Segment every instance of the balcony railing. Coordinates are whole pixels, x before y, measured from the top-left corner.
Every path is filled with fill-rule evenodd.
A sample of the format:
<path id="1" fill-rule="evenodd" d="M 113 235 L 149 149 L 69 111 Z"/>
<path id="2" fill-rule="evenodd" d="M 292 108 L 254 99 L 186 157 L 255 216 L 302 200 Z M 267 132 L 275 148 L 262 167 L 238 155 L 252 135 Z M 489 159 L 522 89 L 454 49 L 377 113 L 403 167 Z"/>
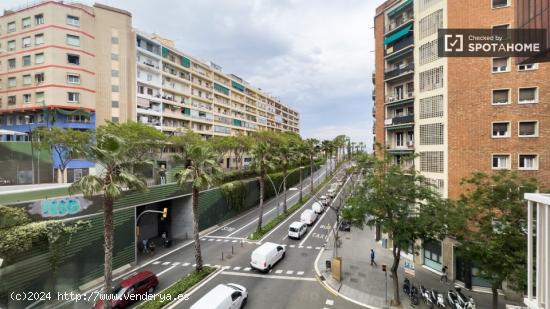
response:
<path id="1" fill-rule="evenodd" d="M 413 123 L 414 121 L 414 115 L 408 115 L 404 116 L 400 116 L 387 119 L 385 119 L 385 126 L 397 125 L 402 124 Z"/>
<path id="2" fill-rule="evenodd" d="M 390 70 L 386 71 L 384 76 L 386 80 L 392 78 L 411 73 L 415 72 L 414 71 L 414 63 L 409 63 L 409 64 L 401 66 L 397 68 Z"/>
<path id="3" fill-rule="evenodd" d="M 399 28 L 413 20 L 413 14 L 411 11 L 409 14 L 405 14 L 401 17 L 397 19 L 392 20 L 385 28 L 385 32 L 387 35 L 387 33 Z"/>
<path id="4" fill-rule="evenodd" d="M 386 47 L 385 53 L 386 57 L 388 55 L 394 54 L 399 51 L 405 48 L 414 44 L 414 39 L 413 35 L 409 35 L 402 39 L 401 39 L 394 44 L 391 45 Z"/>
<path id="5" fill-rule="evenodd" d="M 399 95 L 387 96 L 386 99 L 386 103 L 393 103 L 406 100 L 413 99 L 414 99 L 414 92 L 410 92 L 404 95 Z"/>

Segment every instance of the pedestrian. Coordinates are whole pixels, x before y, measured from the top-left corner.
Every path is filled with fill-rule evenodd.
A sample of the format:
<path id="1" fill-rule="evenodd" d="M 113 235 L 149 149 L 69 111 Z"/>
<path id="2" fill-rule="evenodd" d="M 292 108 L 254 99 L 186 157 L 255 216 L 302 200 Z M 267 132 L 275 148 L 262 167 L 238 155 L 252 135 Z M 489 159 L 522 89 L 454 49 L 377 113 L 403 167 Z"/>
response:
<path id="1" fill-rule="evenodd" d="M 440 282 L 441 282 L 445 281 L 446 285 L 448 283 L 448 279 L 447 272 L 448 267 L 445 264 L 442 269 L 442 273 L 441 275 Z"/>
<path id="2" fill-rule="evenodd" d="M 373 265 L 377 266 L 377 263 L 375 261 L 375 253 L 373 249 L 371 249 L 371 251 L 370 255 L 371 261 L 370 265 L 373 266 Z"/>
<path id="3" fill-rule="evenodd" d="M 161 184 L 166 184 L 166 169 L 164 164 L 162 164 L 159 171 L 160 183 Z"/>
<path id="4" fill-rule="evenodd" d="M 148 241 L 147 239 L 143 239 L 142 241 L 143 247 L 143 252 L 144 254 L 148 254 L 149 253 L 148 248 Z"/>

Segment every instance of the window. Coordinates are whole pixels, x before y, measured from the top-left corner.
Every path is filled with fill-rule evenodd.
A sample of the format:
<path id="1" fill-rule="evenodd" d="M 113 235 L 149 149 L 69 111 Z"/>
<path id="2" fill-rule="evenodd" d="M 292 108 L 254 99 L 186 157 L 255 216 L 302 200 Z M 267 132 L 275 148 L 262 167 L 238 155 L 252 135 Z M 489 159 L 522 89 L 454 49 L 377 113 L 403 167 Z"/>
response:
<path id="1" fill-rule="evenodd" d="M 111 38 L 111 42 L 113 45 L 117 45 L 119 42 L 119 38 L 117 37 L 113 37 Z"/>
<path id="2" fill-rule="evenodd" d="M 80 25 L 80 21 L 79 17 L 70 15 L 67 15 L 66 22 L 67 26 L 68 25 L 79 27 Z"/>
<path id="3" fill-rule="evenodd" d="M 524 64 L 518 65 L 518 71 L 527 71 L 534 70 L 538 69 L 538 64 L 534 63 L 529 63 L 531 64 Z"/>
<path id="4" fill-rule="evenodd" d="M 27 17 L 22 19 L 22 27 L 23 29 L 31 27 L 31 18 L 29 17 Z"/>
<path id="5" fill-rule="evenodd" d="M 35 37 L 35 45 L 40 45 L 44 43 L 44 34 L 36 34 Z"/>
<path id="6" fill-rule="evenodd" d="M 16 24 L 15 22 L 11 22 L 7 24 L 7 31 L 8 33 L 15 32 L 16 30 Z"/>
<path id="7" fill-rule="evenodd" d="M 23 103 L 27 104 L 31 103 L 31 94 L 23 94 Z"/>
<path id="8" fill-rule="evenodd" d="M 496 123 L 492 123 L 492 137 L 495 138 L 508 137 L 510 136 L 510 132 L 509 128 L 510 124 L 509 122 L 494 122 Z"/>
<path id="9" fill-rule="evenodd" d="M 44 54 L 42 53 L 38 53 L 40 54 L 35 54 L 35 64 L 43 64 L 44 62 Z"/>
<path id="10" fill-rule="evenodd" d="M 67 35 L 66 38 L 66 42 L 68 45 L 75 46 L 80 46 L 80 38 L 79 36 L 71 35 Z"/>
<path id="11" fill-rule="evenodd" d="M 117 123 L 119 122 L 119 117 L 112 117 L 112 122 Z"/>
<path id="12" fill-rule="evenodd" d="M 36 103 L 40 104 L 44 103 L 44 92 L 36 92 L 35 95 L 35 99 Z"/>
<path id="13" fill-rule="evenodd" d="M 508 65 L 510 57 L 502 57 L 500 58 L 493 58 L 492 71 L 493 73 L 508 72 L 509 70 L 509 65 Z"/>
<path id="14" fill-rule="evenodd" d="M 438 59 L 438 40 L 434 40 L 432 41 L 427 43 L 420 46 L 419 52 L 420 60 L 420 64 L 423 65 L 429 63 Z"/>
<path id="15" fill-rule="evenodd" d="M 112 103 L 112 108 L 118 108 L 119 106 L 119 101 L 113 100 Z"/>
<path id="16" fill-rule="evenodd" d="M 117 70 L 112 70 L 112 77 L 118 77 L 119 75 L 119 71 Z"/>
<path id="17" fill-rule="evenodd" d="M 67 121 L 70 122 L 87 123 L 90 121 L 90 118 L 84 115 L 68 115 L 67 117 Z"/>
<path id="18" fill-rule="evenodd" d="M 531 87 L 529 88 L 520 88 L 518 98 L 519 96 L 519 104 L 537 103 L 538 101 L 538 89 L 535 87 Z"/>
<path id="19" fill-rule="evenodd" d="M 419 36 L 421 40 L 431 35 L 437 33 L 438 28 L 443 28 L 443 10 L 441 9 L 421 19 L 419 23 Z"/>
<path id="20" fill-rule="evenodd" d="M 31 64 L 31 56 L 29 55 L 27 55 L 22 57 L 22 66 L 30 66 Z"/>
<path id="21" fill-rule="evenodd" d="M 420 153 L 420 171 L 424 172 L 443 173 L 444 169 L 444 153 L 441 151 L 427 151 Z"/>
<path id="22" fill-rule="evenodd" d="M 509 0 L 491 0 L 492 2 L 492 7 L 493 9 L 505 7 L 509 6 Z"/>
<path id="23" fill-rule="evenodd" d="M 510 89 L 500 89 L 496 90 L 492 90 L 492 103 L 493 105 L 497 105 L 510 104 Z"/>
<path id="24" fill-rule="evenodd" d="M 32 41 L 30 36 L 28 37 L 26 37 L 22 38 L 22 48 L 27 48 L 31 46 L 32 45 Z"/>
<path id="25" fill-rule="evenodd" d="M 71 103 L 79 103 L 80 95 L 79 93 L 75 92 L 68 92 L 68 102 Z"/>
<path id="26" fill-rule="evenodd" d="M 521 154 L 519 155 L 518 164 L 518 169 L 523 170 L 538 170 L 538 156 L 533 154 Z"/>
<path id="27" fill-rule="evenodd" d="M 118 61 L 119 57 L 118 59 L 118 54 L 112 53 L 111 55 L 111 59 L 115 61 Z"/>
<path id="28" fill-rule="evenodd" d="M 14 40 L 12 40 L 7 42 L 7 51 L 14 51 L 16 48 L 16 41 Z"/>
<path id="29" fill-rule="evenodd" d="M 16 77 L 9 77 L 7 81 L 7 87 L 10 88 L 16 87 L 17 85 Z"/>
<path id="30" fill-rule="evenodd" d="M 420 119 L 425 119 L 437 117 L 443 117 L 443 95 L 436 96 L 420 99 Z"/>
<path id="31" fill-rule="evenodd" d="M 75 54 L 67 54 L 67 60 L 69 64 L 79 65 L 80 63 L 80 56 Z"/>
<path id="32" fill-rule="evenodd" d="M 420 145 L 443 145 L 444 141 L 444 125 L 441 123 L 435 123 L 433 124 L 420 125 Z"/>
<path id="33" fill-rule="evenodd" d="M 493 29 L 492 33 L 497 36 L 502 37 L 503 40 L 509 40 L 510 38 L 510 31 L 508 31 L 510 27 L 510 25 L 508 24 L 503 25 L 493 26 L 492 31 Z"/>
<path id="34" fill-rule="evenodd" d="M 12 69 L 16 68 L 16 59 L 14 58 L 10 59 L 8 59 L 8 69 Z"/>
<path id="35" fill-rule="evenodd" d="M 35 76 L 35 82 L 36 84 L 40 84 L 44 82 L 45 80 L 45 74 L 43 73 L 36 73 Z"/>
<path id="36" fill-rule="evenodd" d="M 42 14 L 38 14 L 34 16 L 35 21 L 35 25 L 39 25 L 44 24 L 44 15 Z"/>
<path id="37" fill-rule="evenodd" d="M 438 67 L 427 70 L 420 73 L 420 92 L 424 92 L 444 87 L 443 86 L 443 66 Z"/>
<path id="38" fill-rule="evenodd" d="M 510 155 L 502 154 L 494 154 L 496 155 L 492 155 L 492 168 L 495 169 L 509 169 L 510 167 Z"/>
<path id="39" fill-rule="evenodd" d="M 112 85 L 112 92 L 119 92 L 119 86 L 117 85 Z"/>
<path id="40" fill-rule="evenodd" d="M 67 73 L 67 83 L 74 84 L 80 84 L 80 76 L 77 74 L 73 74 L 69 73 L 68 75 Z"/>
<path id="41" fill-rule="evenodd" d="M 8 96 L 8 102 L 7 100 L 8 105 L 15 105 L 16 103 L 16 96 Z"/>
<path id="42" fill-rule="evenodd" d="M 32 77 L 29 73 L 28 75 L 23 75 L 23 85 L 31 85 L 32 83 Z"/>
<path id="43" fill-rule="evenodd" d="M 538 136 L 538 122 L 536 121 L 522 121 L 518 122 L 518 136 L 521 137 L 534 137 Z"/>

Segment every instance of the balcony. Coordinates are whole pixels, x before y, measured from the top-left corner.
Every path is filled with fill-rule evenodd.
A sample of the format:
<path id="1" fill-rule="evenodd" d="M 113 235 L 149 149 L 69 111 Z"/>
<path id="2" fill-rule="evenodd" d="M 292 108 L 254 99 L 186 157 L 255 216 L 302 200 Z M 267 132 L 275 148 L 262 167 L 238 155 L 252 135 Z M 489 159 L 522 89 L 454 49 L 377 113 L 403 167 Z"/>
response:
<path id="1" fill-rule="evenodd" d="M 414 20 L 412 10 L 411 12 L 407 14 L 402 14 L 404 15 L 400 18 L 395 20 L 390 21 L 390 22 L 385 28 L 385 35 L 387 35 L 392 32 L 408 24 Z"/>
<path id="2" fill-rule="evenodd" d="M 414 43 L 414 39 L 413 35 L 408 35 L 395 43 L 386 47 L 385 52 L 385 56 L 393 55 L 409 47 L 412 47 Z"/>
<path id="3" fill-rule="evenodd" d="M 387 70 L 384 75 L 385 80 L 407 75 L 408 74 L 414 73 L 414 63 L 410 63 L 408 64 L 399 66 L 398 68 Z"/>
<path id="4" fill-rule="evenodd" d="M 391 118 L 385 119 L 384 125 L 387 127 L 392 126 L 399 126 L 409 124 L 413 124 L 414 122 L 414 115 L 408 115 L 404 116 L 399 116 Z"/>
<path id="5" fill-rule="evenodd" d="M 404 95 L 397 95 L 387 96 L 385 102 L 386 104 L 397 105 L 398 105 L 410 102 L 409 101 L 414 99 L 414 92 L 410 92 Z"/>
<path id="6" fill-rule="evenodd" d="M 373 119 L 376 115 L 376 109 L 374 106 L 372 109 L 372 113 Z"/>

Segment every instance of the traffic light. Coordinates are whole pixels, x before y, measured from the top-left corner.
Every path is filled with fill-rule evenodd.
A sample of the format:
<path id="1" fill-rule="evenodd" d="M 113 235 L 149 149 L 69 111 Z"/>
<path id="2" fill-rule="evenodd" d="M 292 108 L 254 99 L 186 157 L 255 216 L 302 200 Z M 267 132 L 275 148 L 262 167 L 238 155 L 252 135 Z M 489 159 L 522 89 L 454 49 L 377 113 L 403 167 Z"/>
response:
<path id="1" fill-rule="evenodd" d="M 168 208 L 163 208 L 162 216 L 163 220 L 165 218 L 167 218 L 168 212 Z"/>
<path id="2" fill-rule="evenodd" d="M 382 271 L 385 272 L 386 272 L 386 266 L 387 265 L 383 264 L 380 266 L 382 267 Z"/>

